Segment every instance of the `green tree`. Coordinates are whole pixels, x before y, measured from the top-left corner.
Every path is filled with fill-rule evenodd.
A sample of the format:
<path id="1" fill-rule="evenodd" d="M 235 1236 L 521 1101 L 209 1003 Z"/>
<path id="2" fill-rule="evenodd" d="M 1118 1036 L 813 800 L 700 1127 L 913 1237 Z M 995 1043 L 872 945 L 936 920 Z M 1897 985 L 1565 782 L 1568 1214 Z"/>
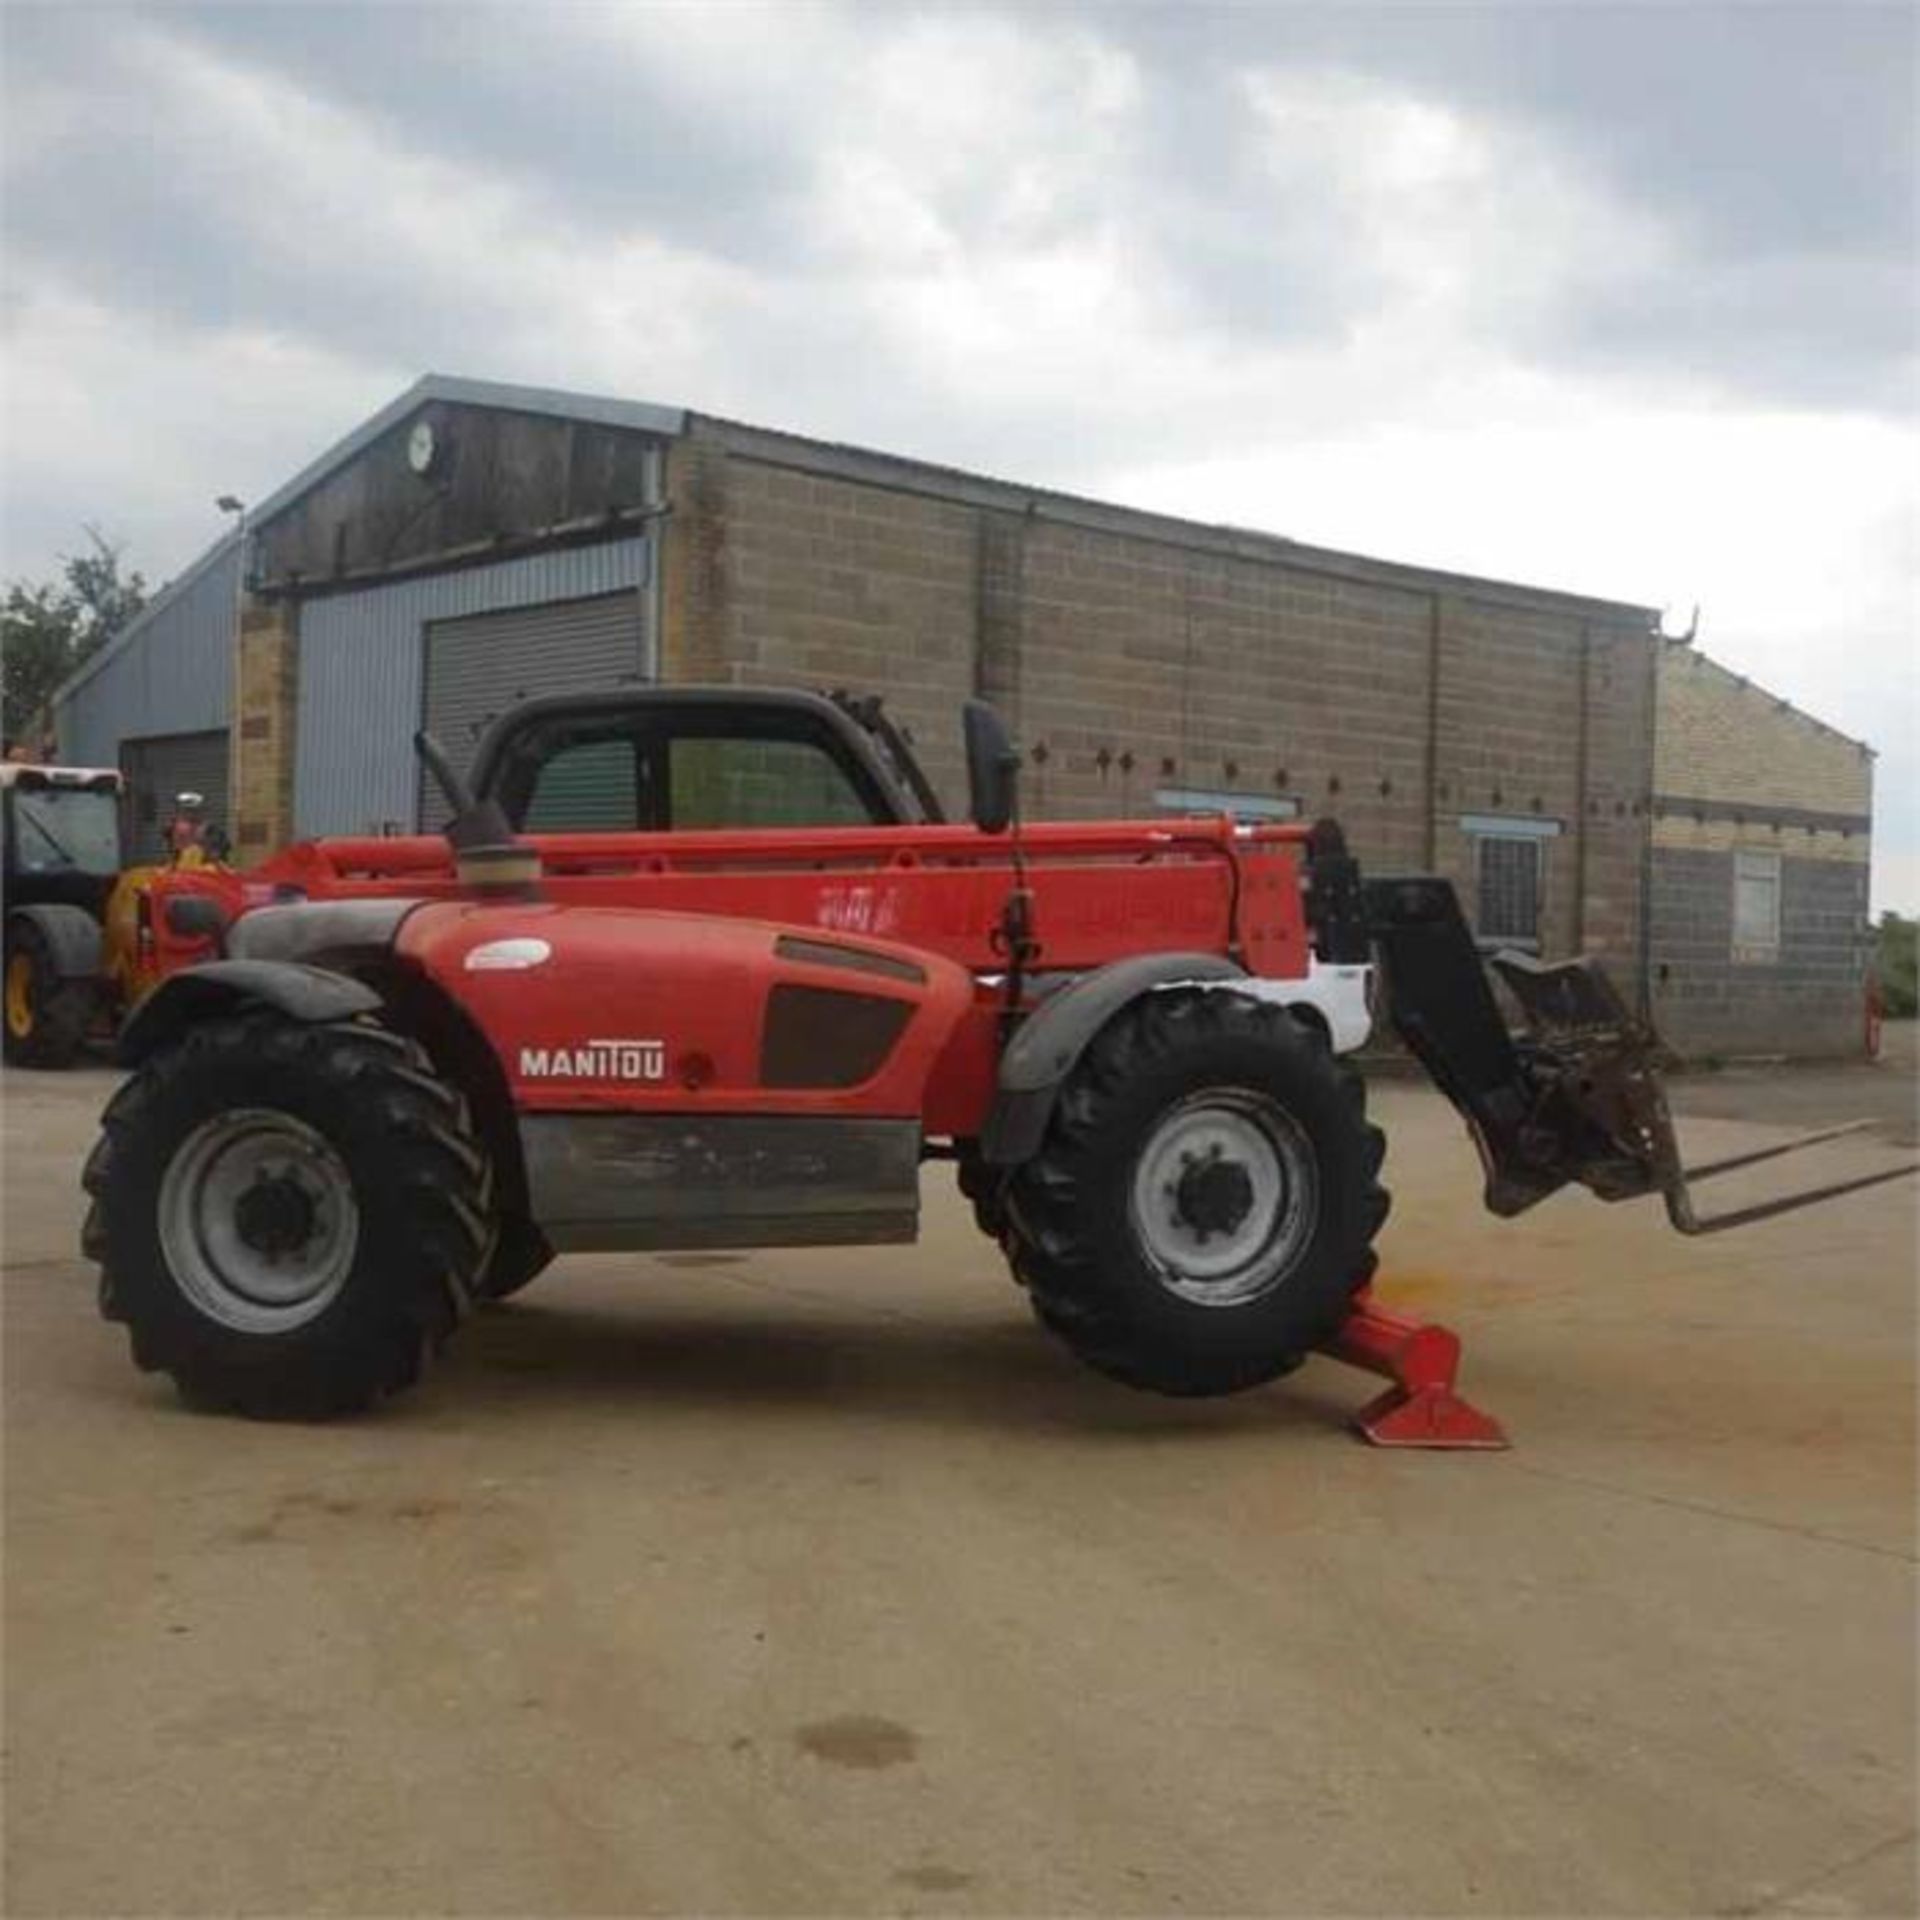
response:
<path id="1" fill-rule="evenodd" d="M 1875 963 L 1885 1013 L 1890 1017 L 1914 1017 L 1919 993 L 1916 977 L 1916 936 L 1920 923 L 1889 910 L 1882 913 L 1877 927 Z"/>
<path id="2" fill-rule="evenodd" d="M 0 682 L 5 736 L 36 747 L 52 692 L 76 668 L 130 622 L 146 604 L 145 582 L 140 572 L 122 572 L 122 549 L 91 526 L 85 528 L 90 550 L 62 558 L 60 576 L 51 582 L 12 581 L 0 603 Z"/>

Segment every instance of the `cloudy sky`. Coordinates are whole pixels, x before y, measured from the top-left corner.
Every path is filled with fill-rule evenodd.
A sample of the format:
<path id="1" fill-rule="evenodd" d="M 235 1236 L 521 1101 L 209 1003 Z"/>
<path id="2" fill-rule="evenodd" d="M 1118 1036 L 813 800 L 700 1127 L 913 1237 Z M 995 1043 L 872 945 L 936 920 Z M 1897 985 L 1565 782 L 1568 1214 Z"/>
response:
<path id="1" fill-rule="evenodd" d="M 426 369 L 650 398 L 1343 547 L 1701 612 L 1702 647 L 1880 749 L 1876 904 L 1920 908 L 1920 752 L 1916 751 L 1915 9 L 1903 4 L 977 6 L 33 7 L 4 7 L 5 481 L 0 572 L 41 575 L 97 521 L 154 580 L 176 571 L 216 534 L 215 493 L 259 497 Z"/>

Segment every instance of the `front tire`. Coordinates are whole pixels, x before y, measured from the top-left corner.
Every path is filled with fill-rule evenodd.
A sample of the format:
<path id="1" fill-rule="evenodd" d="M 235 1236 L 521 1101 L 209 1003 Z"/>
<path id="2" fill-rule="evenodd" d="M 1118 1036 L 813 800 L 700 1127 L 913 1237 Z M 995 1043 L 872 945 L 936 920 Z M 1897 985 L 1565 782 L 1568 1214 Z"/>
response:
<path id="1" fill-rule="evenodd" d="M 5 954 L 4 1001 L 4 1056 L 7 1064 L 38 1069 L 62 1069 L 72 1064 L 84 1042 L 96 1003 L 97 985 L 90 979 L 67 979 L 61 975 L 44 937 L 28 922 L 12 929 Z"/>
<path id="2" fill-rule="evenodd" d="M 127 1325 L 137 1365 L 169 1374 L 190 1402 L 261 1418 L 323 1418 L 359 1410 L 414 1383 L 470 1301 L 490 1240 L 488 1169 L 457 1093 L 435 1074 L 420 1048 L 381 1027 L 358 1022 L 303 1025 L 263 1012 L 203 1024 L 154 1056 L 111 1099 L 83 1181 L 92 1199 L 85 1249 L 101 1263 L 101 1312 Z"/>
<path id="3" fill-rule="evenodd" d="M 1151 993 L 1100 1032 L 1066 1081 L 1039 1154 L 1016 1173 L 1008 1191 L 1008 1250 L 1042 1323 L 1094 1369 L 1136 1387 L 1184 1397 L 1243 1391 L 1283 1375 L 1336 1330 L 1375 1267 L 1372 1243 L 1390 1204 L 1378 1181 L 1385 1138 L 1365 1120 L 1363 1082 L 1284 1011 L 1223 990 Z"/>
<path id="4" fill-rule="evenodd" d="M 474 1286 L 475 1298 L 488 1303 L 500 1303 L 519 1293 L 543 1273 L 555 1257 L 552 1247 L 538 1228 L 525 1218 L 512 1218 L 505 1221 Z"/>

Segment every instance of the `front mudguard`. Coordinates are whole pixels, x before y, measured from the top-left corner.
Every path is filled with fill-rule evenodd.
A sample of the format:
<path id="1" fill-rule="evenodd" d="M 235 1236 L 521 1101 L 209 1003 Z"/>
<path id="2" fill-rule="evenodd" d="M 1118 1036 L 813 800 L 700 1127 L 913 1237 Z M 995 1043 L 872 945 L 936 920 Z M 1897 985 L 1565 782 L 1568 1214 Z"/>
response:
<path id="1" fill-rule="evenodd" d="M 239 959 L 208 962 L 168 977 L 140 1004 L 119 1035 L 118 1054 L 123 1064 L 135 1067 L 202 1021 L 225 1017 L 252 1007 L 266 1007 L 304 1024 L 317 1024 L 373 1012 L 383 1004 L 380 995 L 361 981 L 316 967 L 290 962 Z"/>

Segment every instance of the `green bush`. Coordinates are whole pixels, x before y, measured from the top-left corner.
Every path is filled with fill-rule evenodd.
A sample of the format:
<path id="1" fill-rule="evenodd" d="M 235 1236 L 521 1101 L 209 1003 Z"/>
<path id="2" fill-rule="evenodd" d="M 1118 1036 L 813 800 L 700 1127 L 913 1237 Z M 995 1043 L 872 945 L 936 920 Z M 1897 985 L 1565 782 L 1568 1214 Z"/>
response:
<path id="1" fill-rule="evenodd" d="M 1916 930 L 1920 923 L 1891 911 L 1882 914 L 1878 924 L 1874 965 L 1880 988 L 1884 1011 L 1888 1017 L 1910 1018 L 1916 1015 Z"/>

